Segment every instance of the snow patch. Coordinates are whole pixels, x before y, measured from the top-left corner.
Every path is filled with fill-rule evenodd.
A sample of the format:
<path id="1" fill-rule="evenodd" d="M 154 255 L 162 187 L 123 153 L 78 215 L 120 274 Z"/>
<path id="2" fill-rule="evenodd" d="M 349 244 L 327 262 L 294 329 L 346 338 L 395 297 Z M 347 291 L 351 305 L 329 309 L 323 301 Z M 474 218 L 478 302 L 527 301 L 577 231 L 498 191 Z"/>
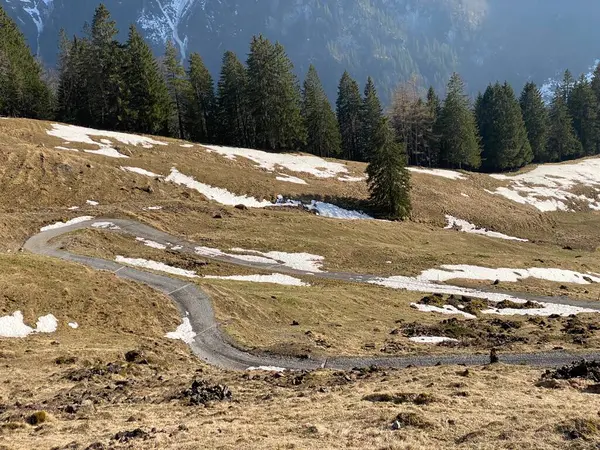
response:
<path id="1" fill-rule="evenodd" d="M 86 204 L 92 206 L 98 206 L 99 204 L 99 202 L 91 200 L 86 200 Z"/>
<path id="2" fill-rule="evenodd" d="M 167 246 L 151 240 L 140 237 L 136 237 L 136 241 L 144 243 L 144 245 L 153 248 L 157 249 L 164 250 L 168 247 Z"/>
<path id="3" fill-rule="evenodd" d="M 502 239 L 507 240 L 511 240 L 523 242 L 528 242 L 528 240 L 514 237 L 510 236 L 497 232 L 490 231 L 484 228 L 478 228 L 473 224 L 461 219 L 458 219 L 450 215 L 446 215 L 446 219 L 448 224 L 444 229 L 452 229 L 456 227 L 459 231 L 467 233 L 485 235 L 490 237 Z"/>
<path id="4" fill-rule="evenodd" d="M 115 261 L 120 263 L 129 265 L 167 273 L 186 277 L 191 278 L 199 278 L 194 271 L 188 270 L 183 269 L 171 266 L 155 261 L 138 258 L 128 258 L 118 255 L 117 254 Z"/>
<path id="5" fill-rule="evenodd" d="M 431 305 L 426 305 L 415 303 L 411 303 L 411 307 L 412 307 L 422 312 L 431 312 L 449 315 L 461 315 L 468 319 L 476 319 L 476 316 L 465 312 L 451 305 L 444 305 L 443 307 L 439 307 Z"/>
<path id="6" fill-rule="evenodd" d="M 456 339 L 446 337 L 428 336 L 419 336 L 417 337 L 413 337 L 409 338 L 410 341 L 418 343 L 425 343 L 436 344 L 444 342 L 458 342 L 458 340 Z"/>
<path id="7" fill-rule="evenodd" d="M 150 210 L 161 210 L 164 208 L 161 206 L 151 206 L 143 209 Z"/>
<path id="8" fill-rule="evenodd" d="M 82 216 L 67 221 L 65 222 L 57 222 L 51 225 L 44 226 L 39 230 L 42 232 L 65 227 L 90 220 L 92 220 L 95 218 L 92 216 Z"/>
<path id="9" fill-rule="evenodd" d="M 77 210 L 81 207 L 77 206 L 73 206 L 68 208 L 67 209 L 71 211 Z"/>
<path id="10" fill-rule="evenodd" d="M 75 152 L 79 152 L 79 150 L 77 149 L 71 148 L 60 146 L 55 146 L 54 148 L 58 150 L 69 151 Z"/>
<path id="11" fill-rule="evenodd" d="M 600 210 L 600 158 L 591 158 L 579 162 L 566 164 L 549 164 L 541 165 L 529 172 L 510 176 L 500 174 L 490 175 L 494 179 L 511 182 L 508 187 L 500 187 L 490 193 L 502 196 L 512 201 L 522 204 L 531 205 L 543 212 L 552 211 L 570 211 L 572 202 L 586 205 L 593 210 Z M 577 185 L 581 185 L 593 188 L 596 192 L 592 197 L 574 194 L 572 191 Z"/>
<path id="12" fill-rule="evenodd" d="M 210 153 L 214 152 L 229 159 L 235 160 L 238 157 L 243 157 L 254 162 L 264 169 L 270 171 L 274 171 L 278 167 L 282 167 L 293 172 L 299 172 L 308 173 L 316 177 L 323 178 L 330 178 L 335 177 L 339 174 L 344 174 L 349 172 L 345 164 L 330 162 L 316 156 L 296 154 L 276 153 L 268 153 L 264 151 L 240 148 L 225 147 L 210 145 L 204 145 L 206 151 Z"/>
<path id="13" fill-rule="evenodd" d="M 305 185 L 309 184 L 304 180 L 300 178 L 285 174 L 279 174 L 282 176 L 277 176 L 276 179 L 280 181 L 293 183 L 296 184 L 300 184 Z"/>
<path id="14" fill-rule="evenodd" d="M 422 272 L 417 279 L 425 281 L 436 281 L 441 282 L 456 279 L 483 280 L 493 281 L 498 280 L 508 282 L 515 282 L 529 278 L 535 278 L 544 280 L 564 283 L 583 284 L 600 283 L 600 278 L 589 274 L 585 274 L 569 270 L 549 268 L 536 268 L 522 269 L 500 268 L 495 269 L 470 265 L 442 265 L 440 269 L 430 269 Z"/>
<path id="15" fill-rule="evenodd" d="M 255 371 L 259 370 L 263 371 L 282 372 L 286 371 L 287 369 L 275 366 L 251 366 L 246 369 L 246 370 L 251 371 Z"/>
<path id="16" fill-rule="evenodd" d="M 267 283 L 291 286 L 299 286 L 303 287 L 310 286 L 310 284 L 304 282 L 300 279 L 287 275 L 275 273 L 269 275 L 245 275 L 223 276 L 212 276 L 208 275 L 203 277 L 206 279 L 230 280 L 237 281 L 243 281 L 259 283 Z"/>
<path id="17" fill-rule="evenodd" d="M 367 177 L 363 176 L 359 177 L 343 176 L 344 177 L 339 177 L 338 180 L 344 182 L 357 182 L 366 181 L 367 179 Z"/>
<path id="18" fill-rule="evenodd" d="M 115 149 L 113 148 L 102 148 L 98 150 L 84 150 L 84 152 L 92 154 L 105 156 L 113 158 L 129 158 L 129 157 L 120 153 Z"/>
<path id="19" fill-rule="evenodd" d="M 183 174 L 173 167 L 170 174 L 165 180 L 179 185 L 183 185 L 191 189 L 198 191 L 210 200 L 213 200 L 221 204 L 226 205 L 233 206 L 241 204 L 247 207 L 260 208 L 273 205 L 268 200 L 258 200 L 253 197 L 249 197 L 245 195 L 240 196 L 236 195 L 225 189 L 211 186 L 197 181 L 192 177 Z"/>
<path id="20" fill-rule="evenodd" d="M 120 228 L 120 227 L 111 222 L 96 222 L 91 225 L 92 228 L 102 229 L 117 230 L 121 229 Z"/>
<path id="21" fill-rule="evenodd" d="M 21 338 L 33 333 L 51 333 L 56 331 L 58 324 L 56 317 L 50 314 L 38 318 L 35 329 L 25 324 L 23 320 L 23 314 L 19 311 L 15 311 L 12 315 L 0 317 L 0 337 L 13 338 Z"/>
<path id="22" fill-rule="evenodd" d="M 192 144 L 181 144 L 180 147 L 185 148 L 191 148 L 195 146 Z"/>
<path id="23" fill-rule="evenodd" d="M 144 169 L 136 167 L 132 167 L 122 166 L 121 167 L 122 170 L 142 175 L 150 177 L 159 178 L 163 176 Z"/>
<path id="24" fill-rule="evenodd" d="M 353 210 L 347 210 L 332 204 L 313 200 L 310 205 L 304 205 L 305 208 L 309 210 L 314 210 L 320 216 L 324 217 L 351 220 L 372 220 L 372 217 L 362 212 Z"/>
<path id="25" fill-rule="evenodd" d="M 166 333 L 165 337 L 171 339 L 181 340 L 186 343 L 189 344 L 193 343 L 196 333 L 194 332 L 191 323 L 188 317 L 182 319 L 182 324 L 178 326 L 174 332 L 170 332 Z"/>
<path id="26" fill-rule="evenodd" d="M 69 325 L 68 326 L 73 329 L 77 329 L 79 326 L 77 322 L 71 322 L 67 324 Z"/>
<path id="27" fill-rule="evenodd" d="M 445 178 L 455 180 L 465 179 L 464 175 L 458 172 L 444 169 L 429 169 L 425 168 L 409 167 L 408 170 L 414 173 L 419 173 L 431 175 Z"/>

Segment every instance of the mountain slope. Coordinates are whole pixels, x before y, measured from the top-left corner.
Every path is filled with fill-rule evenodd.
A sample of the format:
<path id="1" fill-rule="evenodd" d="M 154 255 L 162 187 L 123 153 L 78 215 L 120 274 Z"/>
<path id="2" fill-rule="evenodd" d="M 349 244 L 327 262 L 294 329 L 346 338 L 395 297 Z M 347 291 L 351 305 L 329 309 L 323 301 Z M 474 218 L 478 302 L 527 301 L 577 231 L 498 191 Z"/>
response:
<path id="1" fill-rule="evenodd" d="M 296 65 L 297 72 L 303 76 L 311 62 L 321 71 L 329 95 L 334 96 L 337 81 L 343 69 L 348 69 L 362 82 L 369 74 L 374 76 L 385 98 L 397 83 L 415 73 L 422 76 L 424 82 L 442 89 L 452 70 L 461 70 L 473 91 L 496 79 L 506 79 L 520 85 L 530 78 L 540 82 L 569 66 L 575 73 L 585 69 L 598 57 L 591 43 L 600 39 L 600 32 L 592 21 L 600 12 L 600 4 L 589 2 L 579 9 L 559 0 L 519 2 L 512 0 L 340 0 L 331 3 L 318 0 L 258 0 L 251 2 L 236 0 L 141 0 L 126 2 L 107 0 L 106 4 L 122 30 L 126 30 L 129 23 L 138 23 L 158 53 L 162 53 L 165 41 L 172 38 L 184 58 L 195 50 L 202 54 L 213 74 L 218 73 L 221 57 L 226 49 L 245 55 L 251 35 L 261 33 L 284 44 Z M 64 27 L 69 34 L 81 32 L 84 22 L 91 19 L 97 0 L 68 1 L 64 0 L 0 0 L 24 31 L 33 49 L 50 65 L 55 62 L 58 30 Z"/>

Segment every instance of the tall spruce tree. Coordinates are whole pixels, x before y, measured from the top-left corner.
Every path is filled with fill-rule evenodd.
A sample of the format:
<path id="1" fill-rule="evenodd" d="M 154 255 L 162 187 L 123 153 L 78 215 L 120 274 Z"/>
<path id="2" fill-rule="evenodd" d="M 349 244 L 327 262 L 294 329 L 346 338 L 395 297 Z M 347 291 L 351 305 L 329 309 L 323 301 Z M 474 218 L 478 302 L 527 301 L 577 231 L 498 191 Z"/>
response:
<path id="1" fill-rule="evenodd" d="M 361 111 L 362 101 L 358 83 L 345 71 L 340 80 L 338 90 L 338 95 L 336 103 L 336 111 L 341 137 L 341 143 L 342 155 L 344 159 L 353 160 L 360 160 L 360 145 Z"/>
<path id="2" fill-rule="evenodd" d="M 598 153 L 600 141 L 600 124 L 598 120 L 599 105 L 593 89 L 591 83 L 582 75 L 573 88 L 568 103 L 569 111 L 573 119 L 573 126 L 577 136 L 582 145 L 583 155 L 593 155 Z"/>
<path id="3" fill-rule="evenodd" d="M 447 95 L 442 108 L 438 122 L 440 135 L 440 162 L 443 166 L 453 168 L 465 168 L 478 169 L 481 164 L 481 155 L 480 140 L 474 115 L 470 108 L 470 104 L 464 92 L 464 83 L 458 74 L 454 72 L 448 84 Z"/>
<path id="4" fill-rule="evenodd" d="M 600 62 L 596 67 L 593 73 L 593 75 L 591 81 L 591 86 L 596 96 L 597 101 L 600 106 Z"/>
<path id="5" fill-rule="evenodd" d="M 302 113 L 307 131 L 307 138 L 306 151 L 322 157 L 328 157 L 339 156 L 341 148 L 341 138 L 336 117 L 314 66 L 310 66 L 303 85 L 302 96 Z"/>
<path id="6" fill-rule="evenodd" d="M 247 95 L 248 81 L 246 70 L 234 52 L 228 51 L 224 54 L 217 92 L 217 137 L 219 142 L 226 145 L 241 147 L 248 147 L 252 145 L 253 141 L 251 133 L 252 127 Z"/>
<path id="7" fill-rule="evenodd" d="M 192 53 L 189 59 L 189 67 L 187 73 L 189 83 L 186 101 L 186 127 L 191 138 L 196 141 L 206 143 L 212 143 L 215 139 L 215 125 L 216 103 L 213 80 L 201 57 L 198 53 Z"/>
<path id="8" fill-rule="evenodd" d="M 550 110 L 550 127 L 548 143 L 548 153 L 550 161 L 560 161 L 579 157 L 583 152 L 582 146 L 575 133 L 573 126 L 572 119 L 567 104 L 564 99 L 564 91 L 559 87 L 555 93 Z"/>
<path id="9" fill-rule="evenodd" d="M 427 165 L 430 167 L 439 163 L 439 154 L 440 134 L 438 128 L 438 121 L 441 114 L 441 102 L 432 85 L 427 92 L 426 103 L 428 114 L 429 124 L 427 125 L 430 133 L 426 136 L 427 148 Z"/>
<path id="10" fill-rule="evenodd" d="M 519 168 L 529 163 L 534 157 L 528 140 L 520 106 L 514 94 L 512 87 L 506 83 L 502 85 L 497 83 L 493 85 L 489 85 L 483 96 L 479 97 L 476 106 L 476 115 L 483 146 L 482 157 L 482 169 L 486 171 L 502 171 Z"/>
<path id="11" fill-rule="evenodd" d="M 170 114 L 170 103 L 166 84 L 150 48 L 134 25 L 130 25 L 128 40 L 125 49 L 125 59 L 123 77 L 125 90 L 124 95 L 124 101 L 123 128 L 133 131 L 150 134 L 163 134 L 168 133 L 168 121 Z"/>
<path id="12" fill-rule="evenodd" d="M 380 126 L 380 123 L 383 118 L 383 110 L 372 78 L 369 76 L 364 91 L 364 95 L 360 115 L 359 144 L 359 153 L 361 161 L 369 161 L 375 149 L 376 141 L 376 135 Z"/>
<path id="13" fill-rule="evenodd" d="M 255 129 L 254 135 L 255 145 L 260 148 L 267 150 L 292 150 L 303 146 L 306 140 L 306 131 L 301 114 L 301 99 L 299 83 L 293 72 L 293 65 L 281 44 L 277 43 L 273 44 L 261 35 L 253 37 L 247 62 L 248 80 L 248 87 L 247 92 L 249 105 Z"/>
<path id="14" fill-rule="evenodd" d="M 571 72 L 567 69 L 564 73 L 562 82 L 559 86 L 559 89 L 564 102 L 568 104 L 572 91 L 575 86 L 575 80 Z"/>
<path id="15" fill-rule="evenodd" d="M 28 117 L 35 118 L 47 118 L 51 113 L 51 92 L 42 78 L 42 71 L 41 67 L 32 54 L 26 43 L 24 36 L 19 30 L 17 26 L 0 6 L 0 115 Z"/>
<path id="16" fill-rule="evenodd" d="M 89 116 L 91 121 L 89 125 L 100 128 L 111 129 L 118 128 L 121 122 L 123 110 L 122 97 L 124 85 L 122 77 L 124 59 L 122 46 L 114 39 L 118 33 L 115 22 L 111 18 L 110 13 L 104 4 L 100 4 L 95 11 L 89 34 L 89 44 L 86 48 L 88 53 L 85 58 L 86 69 L 86 96 L 89 103 Z"/>
<path id="17" fill-rule="evenodd" d="M 542 94 L 534 82 L 530 82 L 525 85 L 520 97 L 520 105 L 528 135 L 528 139 L 534 156 L 534 161 L 539 163 L 548 162 L 550 158 L 547 151 L 549 128 L 549 121 L 548 112 L 543 100 Z"/>
<path id="18" fill-rule="evenodd" d="M 188 89 L 188 83 L 186 76 L 185 70 L 179 61 L 177 55 L 177 51 L 172 41 L 167 41 L 164 59 L 163 63 L 166 82 L 171 101 L 171 111 L 170 126 L 171 134 L 183 139 L 187 137 L 185 130 L 185 94 Z"/>
<path id="19" fill-rule="evenodd" d="M 367 167 L 368 183 L 371 204 L 374 210 L 378 211 L 383 216 L 392 220 L 398 220 L 407 218 L 411 210 L 410 195 L 410 175 L 405 166 L 406 162 L 406 155 L 404 145 L 397 143 L 393 132 L 386 119 L 381 119 L 374 138 L 375 150 Z"/>

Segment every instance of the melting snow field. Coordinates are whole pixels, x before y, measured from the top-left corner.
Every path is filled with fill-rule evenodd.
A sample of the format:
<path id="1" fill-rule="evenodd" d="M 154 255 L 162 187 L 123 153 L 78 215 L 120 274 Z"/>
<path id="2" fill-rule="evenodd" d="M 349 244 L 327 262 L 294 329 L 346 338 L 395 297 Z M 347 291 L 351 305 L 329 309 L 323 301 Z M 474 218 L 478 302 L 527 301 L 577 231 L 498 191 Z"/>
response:
<path id="1" fill-rule="evenodd" d="M 600 210 L 600 201 L 596 198 L 591 198 L 584 195 L 577 195 L 570 191 L 575 187 L 581 185 L 594 188 L 598 194 L 600 190 L 600 157 L 569 164 L 550 164 L 542 165 L 529 172 L 512 176 L 499 174 L 491 175 L 494 179 L 511 182 L 508 187 L 501 187 L 490 193 L 502 196 L 517 203 L 531 205 L 544 212 L 549 211 L 569 211 L 571 202 L 583 203 L 588 205 L 590 209 Z"/>
<path id="2" fill-rule="evenodd" d="M 157 249 L 164 250 L 168 247 L 167 246 L 151 240 L 140 237 L 136 237 L 136 241 L 141 242 L 146 246 Z"/>
<path id="3" fill-rule="evenodd" d="M 280 181 L 293 183 L 296 184 L 300 184 L 305 185 L 309 184 L 304 180 L 300 178 L 285 174 L 279 174 L 281 175 L 276 177 L 276 179 Z"/>
<path id="4" fill-rule="evenodd" d="M 12 314 L 13 315 L 0 317 L 0 337 L 15 338 L 22 338 L 34 333 L 51 333 L 56 331 L 58 324 L 56 317 L 50 314 L 38 318 L 35 329 L 25 324 L 23 318 L 21 311 L 17 311 Z"/>
<path id="5" fill-rule="evenodd" d="M 222 276 L 212 276 L 208 275 L 203 277 L 206 279 L 212 279 L 225 280 L 242 281 L 260 283 L 267 283 L 291 286 L 307 287 L 311 285 L 302 281 L 301 279 L 287 275 L 274 273 L 270 275 L 256 275 Z"/>
<path id="6" fill-rule="evenodd" d="M 281 265 L 297 270 L 315 273 L 322 272 L 321 269 L 324 257 L 307 253 L 292 253 L 272 251 L 273 252 L 263 252 L 238 248 L 231 249 L 232 253 L 226 253 L 216 248 L 204 247 L 195 247 L 196 254 L 211 257 L 227 257 L 250 262 L 275 265 Z"/>
<path id="7" fill-rule="evenodd" d="M 96 222 L 91 225 L 92 228 L 102 229 L 117 230 L 121 229 L 120 228 L 120 227 L 111 222 Z"/>
<path id="8" fill-rule="evenodd" d="M 458 172 L 450 170 L 442 169 L 429 169 L 425 168 L 409 167 L 408 170 L 414 173 L 419 173 L 431 175 L 445 178 L 455 180 L 465 179 L 464 175 Z"/>
<path id="9" fill-rule="evenodd" d="M 374 218 L 360 211 L 358 211 L 345 209 L 332 204 L 313 200 L 310 205 L 304 205 L 305 208 L 309 210 L 314 210 L 318 215 L 323 217 L 350 220 L 371 220 Z"/>
<path id="10" fill-rule="evenodd" d="M 461 219 L 458 219 L 450 215 L 446 215 L 446 219 L 448 224 L 444 229 L 449 229 L 458 228 L 461 232 L 484 235 L 495 238 L 518 241 L 523 242 L 528 242 L 528 240 L 514 237 L 506 235 L 501 233 L 490 231 L 484 228 L 478 228 L 473 224 Z"/>
<path id="11" fill-rule="evenodd" d="M 585 274 L 568 270 L 549 268 L 536 268 L 522 269 L 500 268 L 496 269 L 469 265 L 442 265 L 440 269 L 430 269 L 422 272 L 417 279 L 425 281 L 436 281 L 441 282 L 456 279 L 485 280 L 493 281 L 498 280 L 508 282 L 515 282 L 529 278 L 535 278 L 550 281 L 566 283 L 583 284 L 600 283 L 600 278 L 589 274 Z"/>
<path id="12" fill-rule="evenodd" d="M 501 293 L 480 291 L 475 289 L 465 288 L 457 286 L 439 284 L 423 279 L 401 276 L 396 276 L 387 278 L 378 278 L 368 281 L 369 283 L 395 289 L 399 289 L 417 292 L 432 293 L 480 298 L 496 303 L 507 300 L 517 303 L 525 303 L 526 300 Z M 498 309 L 492 308 L 481 312 L 485 314 L 516 315 L 531 315 L 548 316 L 554 314 L 565 316 L 583 313 L 598 313 L 599 311 L 591 309 L 551 303 L 539 302 L 540 308 L 530 309 Z M 475 316 L 458 309 L 451 305 L 445 305 L 441 308 L 431 305 L 412 303 L 411 307 L 423 312 L 430 312 L 461 315 L 472 320 Z"/>
<path id="13" fill-rule="evenodd" d="M 189 344 L 193 343 L 196 334 L 193 330 L 190 322 L 187 317 L 183 319 L 182 324 L 177 327 L 176 331 L 172 332 L 169 332 L 164 336 L 170 339 L 174 339 L 181 340 L 186 343 Z"/>
<path id="14" fill-rule="evenodd" d="M 122 170 L 142 175 L 150 177 L 159 178 L 163 176 L 144 169 L 136 167 L 121 167 Z"/>
<path id="15" fill-rule="evenodd" d="M 151 138 L 130 134 L 117 132 L 99 130 L 72 125 L 52 124 L 52 129 L 47 131 L 47 134 L 53 136 L 60 138 L 69 143 L 75 142 L 98 146 L 99 150 L 84 150 L 85 152 L 95 154 L 116 158 L 129 158 L 121 153 L 111 146 L 112 142 L 105 138 L 110 138 L 127 145 L 141 146 L 145 148 L 151 148 L 155 145 L 167 145 L 166 143 L 155 140 Z M 104 137 L 99 142 L 92 139 L 92 137 Z M 71 151 L 76 149 L 67 149 Z"/>
<path id="16" fill-rule="evenodd" d="M 57 222 L 51 225 L 49 225 L 45 226 L 40 229 L 42 232 L 65 227 L 75 224 L 95 219 L 91 216 L 82 216 L 66 221 L 68 222 Z"/>
<path id="17" fill-rule="evenodd" d="M 194 271 L 188 270 L 183 269 L 171 266 L 160 262 L 138 258 L 128 258 L 118 255 L 117 254 L 115 261 L 120 263 L 129 265 L 148 269 L 191 278 L 198 278 L 198 275 Z"/>
<path id="18" fill-rule="evenodd" d="M 420 336 L 418 337 L 413 337 L 409 338 L 410 341 L 418 343 L 425 343 L 436 344 L 444 342 L 458 342 L 458 340 L 456 339 L 446 337 L 426 336 Z"/>
<path id="19" fill-rule="evenodd" d="M 204 145 L 206 151 L 210 153 L 214 152 L 234 161 L 238 157 L 242 157 L 251 160 L 267 171 L 275 171 L 277 167 L 282 167 L 293 172 L 301 172 L 308 173 L 319 178 L 330 178 L 335 177 L 339 174 L 346 174 L 348 170 L 345 164 L 330 162 L 316 156 L 308 155 L 277 153 L 269 153 L 258 150 L 215 146 L 211 145 Z"/>

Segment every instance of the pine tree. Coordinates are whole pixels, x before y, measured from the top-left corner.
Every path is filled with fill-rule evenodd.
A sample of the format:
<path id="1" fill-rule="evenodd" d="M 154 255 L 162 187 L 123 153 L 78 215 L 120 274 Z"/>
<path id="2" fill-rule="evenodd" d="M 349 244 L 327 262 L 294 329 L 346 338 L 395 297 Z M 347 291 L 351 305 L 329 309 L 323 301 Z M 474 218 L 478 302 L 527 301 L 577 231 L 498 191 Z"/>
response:
<path id="1" fill-rule="evenodd" d="M 241 147 L 249 147 L 252 143 L 251 131 L 252 127 L 247 96 L 248 79 L 245 68 L 233 52 L 227 51 L 224 55 L 220 77 L 218 82 L 217 97 L 217 134 L 219 142 L 226 145 Z"/>
<path id="2" fill-rule="evenodd" d="M 353 160 L 360 160 L 360 133 L 361 109 L 362 101 L 358 84 L 352 79 L 347 71 L 341 77 L 338 89 L 338 95 L 336 103 L 336 111 L 341 137 L 341 143 L 342 155 L 344 159 Z"/>
<path id="3" fill-rule="evenodd" d="M 181 139 L 187 138 L 185 131 L 185 119 L 184 100 L 185 92 L 189 89 L 185 71 L 177 57 L 177 51 L 172 41 L 167 41 L 164 62 L 164 69 L 167 86 L 171 101 L 171 106 L 172 116 L 170 119 L 170 127 L 171 133 Z"/>
<path id="4" fill-rule="evenodd" d="M 394 135 L 386 119 L 381 119 L 374 140 L 375 150 L 367 167 L 368 183 L 372 208 L 387 218 L 393 220 L 400 220 L 408 217 L 411 209 L 410 198 L 410 175 L 405 166 L 406 162 L 406 157 L 404 145 L 396 143 Z"/>
<path id="5" fill-rule="evenodd" d="M 216 103 L 213 80 L 201 57 L 198 53 L 192 53 L 189 60 L 189 67 L 187 73 L 189 83 L 186 101 L 186 127 L 190 136 L 194 141 L 206 143 L 210 143 L 214 142 L 215 136 L 215 123 Z"/>
<path id="6" fill-rule="evenodd" d="M 359 156 L 362 161 L 369 161 L 375 149 L 375 140 L 383 115 L 381 104 L 372 78 L 368 77 L 367 83 L 365 87 L 362 105 L 360 112 L 359 147 Z"/>
<path id="7" fill-rule="evenodd" d="M 426 103 L 430 111 L 434 121 L 437 120 L 438 116 L 440 115 L 442 106 L 441 107 L 441 102 L 439 97 L 431 85 L 428 90 L 426 98 L 427 102 Z"/>
<path id="8" fill-rule="evenodd" d="M 598 122 L 598 113 L 599 105 L 593 89 L 591 83 L 582 75 L 573 88 L 570 95 L 568 105 L 570 113 L 573 119 L 573 126 L 577 136 L 582 145 L 583 155 L 593 155 L 598 153 L 600 141 L 600 125 Z"/>
<path id="9" fill-rule="evenodd" d="M 255 129 L 254 136 L 256 146 L 266 150 L 287 150 L 296 149 L 305 144 L 306 138 L 306 132 L 301 114 L 301 98 L 299 84 L 293 72 L 293 65 L 284 50 L 283 46 L 278 43 L 273 44 L 261 35 L 253 37 L 247 62 L 248 80 L 248 102 Z"/>
<path id="10" fill-rule="evenodd" d="M 170 105 L 168 93 L 164 79 L 150 48 L 134 25 L 131 25 L 125 51 L 125 61 L 123 75 L 125 89 L 124 102 L 123 127 L 127 130 L 150 134 L 163 134 L 168 132 L 168 120 L 170 113 Z"/>
<path id="11" fill-rule="evenodd" d="M 341 138 L 336 117 L 314 66 L 310 65 L 308 72 L 303 85 L 302 98 L 302 113 L 307 131 L 307 143 L 306 147 L 307 151 L 322 157 L 329 157 L 338 156 L 340 152 Z"/>
<path id="12" fill-rule="evenodd" d="M 443 166 L 454 168 L 465 168 L 478 169 L 481 164 L 481 156 L 480 139 L 474 117 L 467 98 L 464 93 L 464 83 L 458 74 L 454 73 L 449 81 L 446 98 L 439 117 L 440 147 L 440 161 Z"/>
<path id="13" fill-rule="evenodd" d="M 476 115 L 483 146 L 482 159 L 482 169 L 488 171 L 502 171 L 519 168 L 530 162 L 534 157 L 528 140 L 520 106 L 510 85 L 497 83 L 493 85 L 489 85 L 484 94 L 478 98 L 476 105 Z"/>
<path id="14" fill-rule="evenodd" d="M 520 104 L 525 124 L 527 130 L 528 138 L 534 157 L 534 161 L 539 163 L 548 162 L 550 159 L 547 150 L 549 127 L 549 123 L 548 112 L 543 100 L 541 92 L 533 82 L 529 82 L 525 86 L 520 97 Z"/>
<path id="15" fill-rule="evenodd" d="M 35 59 L 26 43 L 24 35 L 20 32 L 17 26 L 0 6 L 0 115 L 37 118 L 47 118 L 51 112 L 51 92 L 42 78 L 42 70 L 39 64 Z"/>
<path id="16" fill-rule="evenodd" d="M 591 86 L 596 96 L 597 101 L 600 105 L 600 63 L 599 63 L 594 70 L 591 82 Z"/>
<path id="17" fill-rule="evenodd" d="M 89 31 L 89 44 L 86 48 L 88 52 L 85 63 L 87 65 L 86 76 L 87 80 L 86 85 L 87 90 L 86 94 L 89 104 L 89 114 L 91 121 L 90 126 L 108 129 L 114 129 L 120 125 L 122 117 L 122 93 L 124 85 L 121 75 L 123 71 L 124 56 L 122 46 L 114 39 L 118 33 L 115 22 L 111 18 L 109 10 L 101 3 L 95 11 L 91 27 Z"/>
<path id="18" fill-rule="evenodd" d="M 439 153 L 440 135 L 438 129 L 438 121 L 441 114 L 441 102 L 439 97 L 431 85 L 427 93 L 426 105 L 428 113 L 426 127 L 427 133 L 425 137 L 426 139 L 426 162 L 429 167 L 436 165 L 437 166 L 439 162 Z"/>
<path id="19" fill-rule="evenodd" d="M 567 105 L 564 99 L 564 94 L 563 90 L 559 88 L 555 93 L 550 110 L 550 127 L 548 145 L 548 153 L 550 161 L 559 161 L 580 157 L 583 151 L 581 143 L 578 139 L 573 128 L 572 119 Z"/>
<path id="20" fill-rule="evenodd" d="M 568 104 L 572 91 L 575 85 L 575 80 L 571 72 L 567 69 L 564 73 L 562 83 L 558 86 L 564 101 L 567 105 Z"/>

